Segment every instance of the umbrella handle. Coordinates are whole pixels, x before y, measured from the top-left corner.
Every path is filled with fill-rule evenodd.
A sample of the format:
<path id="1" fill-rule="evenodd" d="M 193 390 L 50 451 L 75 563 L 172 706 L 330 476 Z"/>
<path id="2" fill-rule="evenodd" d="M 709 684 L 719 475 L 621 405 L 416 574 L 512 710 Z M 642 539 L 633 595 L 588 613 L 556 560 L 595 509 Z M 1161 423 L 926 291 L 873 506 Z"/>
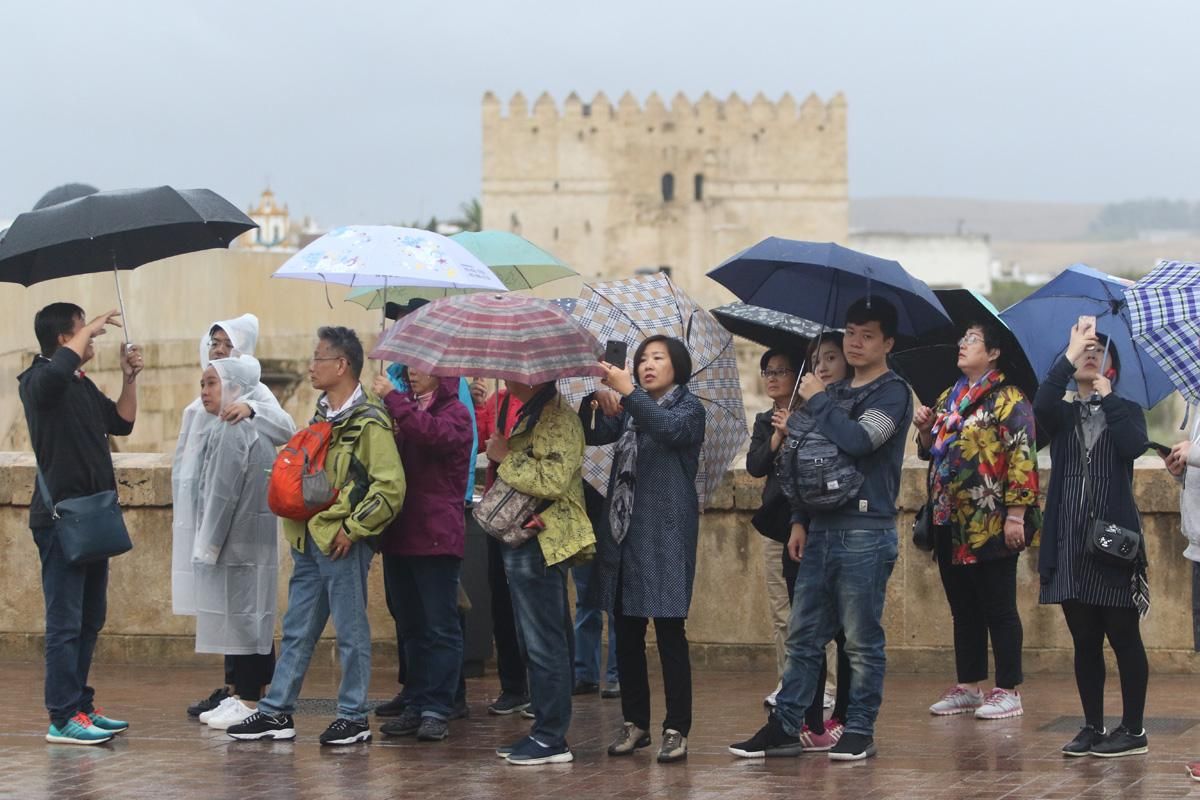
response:
<path id="1" fill-rule="evenodd" d="M 119 279 L 119 271 L 115 263 L 114 257 L 114 276 L 119 309 L 122 321 L 122 328 L 125 344 L 127 345 L 131 342 L 130 331 L 123 301 L 123 297 Z"/>

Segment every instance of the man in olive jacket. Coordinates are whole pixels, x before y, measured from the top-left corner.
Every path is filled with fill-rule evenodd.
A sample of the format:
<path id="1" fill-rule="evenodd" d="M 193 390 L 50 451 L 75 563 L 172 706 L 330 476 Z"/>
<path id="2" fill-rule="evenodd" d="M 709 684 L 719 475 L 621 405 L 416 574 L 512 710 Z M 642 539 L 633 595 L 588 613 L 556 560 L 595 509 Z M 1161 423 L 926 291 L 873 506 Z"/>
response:
<path id="1" fill-rule="evenodd" d="M 227 731 L 234 740 L 294 739 L 293 711 L 317 640 L 330 616 L 335 629 L 342 676 L 338 693 L 337 718 L 319 738 L 322 745 L 346 745 L 371 739 L 367 718 L 367 695 L 370 673 L 371 637 L 366 608 L 368 568 L 374 552 L 370 540 L 382 533 L 399 512 L 406 491 L 402 465 L 392 434 L 390 417 L 377 398 L 365 392 L 359 381 L 364 360 L 363 347 L 354 331 L 343 327 L 321 327 L 309 370 L 311 384 L 321 392 L 314 421 L 331 421 L 334 428 L 325 466 L 332 484 L 340 489 L 334 504 L 305 521 L 283 519 L 284 536 L 292 547 L 293 568 L 286 612 L 283 620 L 281 651 L 269 693 L 259 702 L 257 713 Z"/>

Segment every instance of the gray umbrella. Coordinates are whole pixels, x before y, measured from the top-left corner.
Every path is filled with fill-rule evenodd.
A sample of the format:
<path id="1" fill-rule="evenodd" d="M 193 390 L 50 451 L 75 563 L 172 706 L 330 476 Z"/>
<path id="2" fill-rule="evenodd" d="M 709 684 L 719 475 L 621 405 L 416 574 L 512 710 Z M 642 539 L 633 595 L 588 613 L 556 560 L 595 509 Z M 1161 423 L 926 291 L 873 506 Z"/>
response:
<path id="1" fill-rule="evenodd" d="M 32 210 L 38 210 L 89 195 L 97 193 L 98 189 L 90 184 L 78 183 L 68 183 L 56 187 L 48 191 L 37 201 Z"/>

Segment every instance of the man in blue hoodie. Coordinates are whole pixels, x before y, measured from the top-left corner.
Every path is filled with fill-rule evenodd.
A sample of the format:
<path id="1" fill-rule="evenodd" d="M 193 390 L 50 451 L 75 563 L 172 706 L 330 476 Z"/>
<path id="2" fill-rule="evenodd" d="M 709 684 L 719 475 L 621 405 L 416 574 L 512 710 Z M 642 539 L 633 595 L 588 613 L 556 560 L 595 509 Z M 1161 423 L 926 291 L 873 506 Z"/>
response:
<path id="1" fill-rule="evenodd" d="M 882 617 L 887 583 L 897 558 L 896 507 L 905 443 L 913 412 L 911 389 L 886 364 L 894 343 L 897 325 L 896 309 L 884 299 L 860 299 L 848 308 L 843 350 L 854 376 L 826 387 L 811 373 L 804 377 L 798 389 L 817 431 L 853 462 L 864 480 L 857 494 L 837 509 L 815 513 L 794 512 L 788 553 L 799 564 L 787 642 L 788 658 L 775 708 L 764 727 L 750 739 L 730 746 L 730 751 L 739 757 L 794 756 L 808 750 L 828 750 L 830 760 L 857 761 L 875 755 L 874 724 L 881 704 L 886 658 Z M 825 645 L 843 628 L 851 667 L 850 703 L 844 728 L 831 750 L 828 741 L 816 746 L 802 736 L 804 712 L 814 698 Z"/>

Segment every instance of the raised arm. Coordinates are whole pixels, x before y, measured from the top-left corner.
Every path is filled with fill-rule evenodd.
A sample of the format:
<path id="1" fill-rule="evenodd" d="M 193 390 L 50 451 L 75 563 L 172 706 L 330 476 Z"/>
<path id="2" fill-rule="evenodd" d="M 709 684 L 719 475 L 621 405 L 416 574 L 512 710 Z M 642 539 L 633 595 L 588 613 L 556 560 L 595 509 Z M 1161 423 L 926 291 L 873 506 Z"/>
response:
<path id="1" fill-rule="evenodd" d="M 461 402 L 449 404 L 437 415 L 421 410 L 418 403 L 407 393 L 391 391 L 383 399 L 392 420 L 397 441 L 411 441 L 429 449 L 434 457 L 456 459 L 461 457 L 462 448 L 470 444 L 473 439 L 470 413 Z"/>
<path id="2" fill-rule="evenodd" d="M 897 380 L 875 390 L 857 418 L 853 418 L 844 410 L 831 401 L 825 392 L 816 393 L 807 403 L 820 431 L 843 452 L 856 458 L 868 455 L 880 447 L 899 431 L 908 427 L 909 420 L 910 391 L 906 383 Z"/>
<path id="3" fill-rule="evenodd" d="M 701 443 L 705 435 L 706 417 L 702 402 L 696 396 L 688 394 L 683 401 L 671 408 L 665 408 L 659 405 L 639 386 L 621 400 L 626 410 L 638 425 L 639 430 L 662 444 L 675 448 L 682 448 Z"/>
<path id="4" fill-rule="evenodd" d="M 611 444 L 617 441 L 624 427 L 626 416 L 622 414 L 609 417 L 598 408 L 593 410 L 591 404 L 595 397 L 595 392 L 586 396 L 581 402 L 579 410 L 579 418 L 582 424 L 586 445 L 597 446 Z"/>
<path id="5" fill-rule="evenodd" d="M 273 446 L 278 447 L 286 443 L 296 432 L 295 421 L 282 409 L 274 395 L 265 385 L 259 382 L 243 401 L 250 407 L 254 414 L 251 424 L 258 433 Z"/>
<path id="6" fill-rule="evenodd" d="M 498 467 L 498 476 L 514 489 L 530 496 L 551 500 L 564 496 L 573 481 L 578 481 L 584 454 L 584 438 L 581 420 L 569 413 L 548 414 L 544 411 L 534 430 L 529 451 L 511 450 Z"/>
<path id="7" fill-rule="evenodd" d="M 1047 375 L 1039 385 L 1033 404 L 1033 408 L 1038 428 L 1044 431 L 1050 437 L 1055 437 L 1063 428 L 1073 424 L 1069 418 L 1072 413 L 1071 404 L 1063 399 L 1068 383 L 1074 375 L 1075 367 L 1064 355 L 1056 361 Z"/>

